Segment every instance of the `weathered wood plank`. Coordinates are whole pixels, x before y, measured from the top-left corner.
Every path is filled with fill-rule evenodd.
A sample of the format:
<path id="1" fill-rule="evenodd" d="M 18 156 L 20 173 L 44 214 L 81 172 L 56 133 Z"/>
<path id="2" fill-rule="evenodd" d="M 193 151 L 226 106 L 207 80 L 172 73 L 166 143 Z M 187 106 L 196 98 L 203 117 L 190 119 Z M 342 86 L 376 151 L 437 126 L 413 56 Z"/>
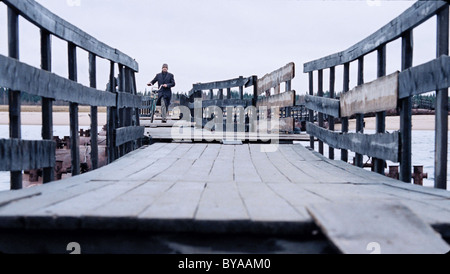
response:
<path id="1" fill-rule="evenodd" d="M 87 217 L 97 218 L 112 217 L 117 217 L 134 218 L 144 211 L 148 208 L 171 187 L 175 184 L 172 182 L 147 182 L 117 197 L 109 202 L 104 204 L 84 215 Z M 94 223 L 92 220 L 90 223 Z"/>
<path id="2" fill-rule="evenodd" d="M 77 179 L 77 181 L 70 181 L 70 179 L 64 181 L 64 185 L 59 182 L 53 182 L 39 187 L 39 192 L 34 195 L 32 199 L 21 199 L 13 203 L 10 203 L 0 207 L 0 214 L 7 217 L 24 216 L 34 216 L 38 215 L 42 216 L 46 216 L 50 219 L 53 217 L 43 213 L 37 214 L 36 212 L 42 209 L 80 195 L 109 185 L 112 182 L 90 182 Z M 29 225 L 19 220 L 13 225 L 20 226 Z M 44 226 L 43 222 L 42 224 L 37 223 L 32 226 L 39 227 Z M 51 219 L 47 222 L 52 222 Z M 2 225 L 0 221 L 0 226 Z"/>
<path id="3" fill-rule="evenodd" d="M 249 219 L 246 208 L 243 201 L 240 196 L 237 186 L 235 182 L 231 182 L 224 184 L 207 184 L 201 198 L 195 217 L 196 220 L 220 220 L 224 221 L 247 220 Z"/>
<path id="4" fill-rule="evenodd" d="M 234 181 L 239 183 L 240 182 L 244 182 L 261 183 L 262 181 L 252 161 L 250 153 L 250 148 L 248 144 L 235 146 L 235 155 L 238 155 L 234 159 L 233 164 L 234 162 Z"/>
<path id="5" fill-rule="evenodd" d="M 137 62 L 132 58 L 109 46 L 99 41 L 90 35 L 84 32 L 75 26 L 71 24 L 54 14 L 44 7 L 35 1 L 31 0 L 13 1 L 15 0 L 5 0 L 4 3 L 18 11 L 26 19 L 40 28 L 46 30 L 52 34 L 68 42 L 70 42 L 87 51 L 95 54 L 100 57 L 125 65 L 131 68 L 135 71 L 139 70 Z"/>
<path id="6" fill-rule="evenodd" d="M 199 159 L 196 160 L 191 169 L 186 172 L 183 176 L 184 180 L 189 181 L 195 182 L 200 181 L 204 181 L 209 175 L 214 164 L 215 159 L 217 158 L 220 151 L 221 145 L 217 144 L 209 144 Z"/>
<path id="7" fill-rule="evenodd" d="M 234 150 L 234 146 L 222 145 L 220 151 L 215 160 L 208 177 L 206 182 L 217 183 L 226 183 L 234 181 L 234 168 L 233 163 L 235 155 Z"/>
<path id="8" fill-rule="evenodd" d="M 250 144 L 250 153 L 252 162 L 256 169 L 260 177 L 265 183 L 276 182 L 283 182 L 290 183 L 289 179 L 279 171 L 276 167 L 272 165 L 265 152 L 262 150 L 264 145 L 258 145 Z"/>
<path id="9" fill-rule="evenodd" d="M 386 62 L 387 56 L 386 51 L 387 45 L 383 45 L 378 48 L 377 53 L 377 76 L 378 78 L 386 76 Z M 376 112 L 376 133 L 385 133 L 386 129 L 386 111 Z M 383 159 L 373 159 L 374 165 L 374 172 L 384 175 L 386 163 Z"/>
<path id="10" fill-rule="evenodd" d="M 28 93 L 34 95 L 81 104 L 95 106 L 115 106 L 116 102 L 116 95 L 114 94 L 84 86 L 78 83 L 69 80 L 52 73 L 38 69 L 10 58 L 0 55 L 0 73 L 3 77 L 0 78 L 0 85 L 10 89 L 23 91 Z"/>
<path id="11" fill-rule="evenodd" d="M 307 123 L 307 133 L 315 136 L 334 148 L 351 150 L 358 153 L 372 157 L 398 162 L 399 158 L 399 147 L 400 141 L 399 136 L 399 132 L 371 135 L 355 133 L 339 133 L 320 128 L 313 124 Z"/>
<path id="12" fill-rule="evenodd" d="M 177 145 L 161 144 L 155 144 L 147 148 L 142 149 L 148 156 L 144 160 L 139 156 L 142 151 L 140 150 L 135 151 L 128 154 L 126 158 L 121 159 L 120 161 L 116 161 L 102 168 L 93 175 L 90 179 L 95 180 L 122 180 L 126 178 L 129 180 L 134 180 L 135 178 L 131 176 L 144 171 L 151 166 L 161 159 L 166 157 L 172 153 L 179 147 Z M 138 178 L 137 180 L 142 180 Z"/>
<path id="13" fill-rule="evenodd" d="M 120 108 L 141 108 L 142 106 L 142 96 L 132 94 L 123 92 L 118 92 L 117 97 L 117 107 Z"/>
<path id="14" fill-rule="evenodd" d="M 293 207 L 285 200 L 276 194 L 273 190 L 269 188 L 267 184 L 253 183 L 239 183 L 238 186 L 239 192 L 244 202 L 251 220 L 256 221 L 276 221 L 293 222 L 304 221 L 305 217 Z"/>
<path id="15" fill-rule="evenodd" d="M 30 141 L 15 139 L 0 139 L 0 171 L 17 171 L 37 169 L 49 167 L 53 167 L 55 164 L 55 157 L 56 143 L 47 140 L 39 141 Z"/>
<path id="16" fill-rule="evenodd" d="M 333 116 L 334 117 L 340 117 L 340 100 L 328 98 L 318 97 L 316 96 L 306 95 L 304 96 L 305 102 L 305 106 L 309 109 L 316 111 Z"/>
<path id="17" fill-rule="evenodd" d="M 253 83 L 253 78 L 251 77 L 247 78 L 241 77 L 238 78 L 229 80 L 213 82 L 209 83 L 202 83 L 194 84 L 193 86 L 193 90 L 198 91 L 205 90 L 224 89 L 238 87 L 244 86 L 247 87 L 251 86 Z"/>
<path id="18" fill-rule="evenodd" d="M 326 202 L 327 200 L 318 194 L 308 190 L 303 187 L 304 186 L 299 184 L 283 183 L 271 183 L 267 184 L 269 188 L 285 200 L 296 209 L 297 212 L 303 217 L 305 221 L 313 221 L 306 209 L 307 205 L 313 203 L 322 202 Z"/>
<path id="19" fill-rule="evenodd" d="M 316 183 L 319 181 L 312 176 L 309 175 L 307 170 L 303 170 L 299 168 L 288 160 L 282 152 L 278 149 L 278 151 L 265 153 L 267 157 L 271 163 L 271 165 L 275 166 L 278 170 L 280 172 L 289 179 L 290 182 L 295 183 Z"/>
<path id="20" fill-rule="evenodd" d="M 163 172 L 152 178 L 152 181 L 158 182 L 163 181 L 167 181 L 176 182 L 180 180 L 183 180 L 186 173 L 193 168 L 193 165 L 206 149 L 206 144 L 199 144 L 194 146 L 190 149 L 188 154 L 186 154 L 183 158 L 179 158 L 175 163 L 171 165 L 171 169 L 166 172 Z"/>
<path id="21" fill-rule="evenodd" d="M 181 182 L 177 183 L 156 200 L 148 209 L 139 214 L 138 218 L 143 219 L 193 219 L 195 215 L 201 196 L 205 189 L 205 183 L 197 182 Z"/>
<path id="22" fill-rule="evenodd" d="M 129 127 L 119 128 L 115 130 L 115 135 L 116 139 L 115 140 L 115 145 L 118 146 L 122 145 L 128 142 L 136 140 L 143 137 L 145 131 L 145 127 L 137 127 L 131 126 Z"/>
<path id="23" fill-rule="evenodd" d="M 399 16 L 371 35 L 348 49 L 344 51 L 330 55 L 314 61 L 309 62 L 304 65 L 304 72 L 306 73 L 320 69 L 324 69 L 344 64 L 355 60 L 375 50 L 380 46 L 401 37 L 403 33 L 416 27 L 435 15 L 441 8 L 449 4 L 444 1 L 418 1 L 411 7 Z"/>
<path id="24" fill-rule="evenodd" d="M 128 176 L 128 180 L 150 180 L 154 177 L 163 172 L 169 171 L 172 165 L 178 161 L 178 159 L 182 157 L 189 152 L 193 145 L 191 144 L 172 144 L 166 148 L 171 151 L 166 154 L 162 157 L 155 161 L 150 158 L 143 161 L 142 165 L 139 170 Z M 150 162 L 150 164 L 147 163 Z"/>
<path id="25" fill-rule="evenodd" d="M 435 106 L 436 113 L 435 126 L 436 130 L 435 149 L 435 187 L 441 189 L 447 190 L 447 173 L 448 169 L 447 165 L 448 159 L 448 115 L 449 111 L 448 88 L 450 86 L 450 82 L 447 76 L 447 87 L 445 88 L 436 90 L 436 108 Z M 449 6 L 448 6 L 437 14 L 437 56 L 446 55 L 448 56 L 449 52 Z M 449 61 L 446 68 L 447 74 L 450 70 L 450 62 Z"/>
<path id="26" fill-rule="evenodd" d="M 408 97 L 400 100 L 399 104 L 400 112 L 400 122 L 401 144 L 402 144 L 400 154 L 400 180 L 406 183 L 411 183 L 412 175 L 412 120 L 412 97 Z M 409 69 L 413 66 L 414 44 L 413 34 L 413 30 L 404 33 L 402 37 L 401 67 L 402 71 Z"/>
<path id="27" fill-rule="evenodd" d="M 248 106 L 252 105 L 251 100 L 231 99 L 224 99 L 222 100 L 218 99 L 214 99 L 212 100 L 203 100 L 202 103 L 202 108 L 206 108 L 210 106 L 216 106 L 220 108 L 223 108 L 229 106 L 243 106 L 244 108 Z M 194 108 L 194 103 L 190 103 L 189 106 L 191 109 Z"/>
<path id="28" fill-rule="evenodd" d="M 383 254 L 427 254 L 431 253 L 436 254 L 444 254 L 450 250 L 448 245 L 430 226 L 425 223 L 408 208 L 399 203 L 380 202 L 380 200 L 372 200 L 374 201 L 351 203 L 331 203 L 315 204 L 308 206 L 308 210 L 317 224 L 319 225 L 324 233 L 342 253 L 359 254 L 369 254 L 373 251 L 378 251 Z M 374 245 L 376 249 L 371 249 Z"/>
<path id="29" fill-rule="evenodd" d="M 384 111 L 394 109 L 397 107 L 398 96 L 399 76 L 399 71 L 385 77 L 383 77 L 371 82 L 359 86 L 348 92 L 342 94 L 340 99 L 341 117 L 349 117 L 354 114 L 363 114 Z"/>
<path id="30" fill-rule="evenodd" d="M 336 176 L 334 173 L 330 172 L 324 167 L 318 168 L 316 162 L 322 162 L 317 156 L 323 157 L 323 155 L 316 153 L 312 153 L 304 148 L 300 145 L 291 145 L 290 147 L 294 153 L 292 156 L 287 158 L 295 167 L 307 174 L 308 174 L 308 178 L 312 178 L 304 183 L 335 183 L 339 184 L 349 182 L 345 176 Z M 281 146 L 281 149 L 285 155 L 291 155 L 290 150 Z M 303 161 L 295 157 L 295 154 L 300 156 L 304 156 L 308 160 Z"/>
<path id="31" fill-rule="evenodd" d="M 53 100 L 48 98 L 42 98 L 42 136 L 43 140 L 52 140 L 53 136 Z M 41 69 L 48 71 L 51 71 L 51 38 L 50 33 L 42 29 L 40 33 L 41 49 Z M 44 168 L 42 177 L 45 184 L 54 180 L 54 172 L 53 168 Z"/>
<path id="32" fill-rule="evenodd" d="M 95 209 L 112 201 L 123 194 L 128 192 L 145 183 L 145 181 L 128 181 L 126 182 L 114 182 L 103 187 L 91 190 L 76 196 L 40 209 L 34 212 L 33 215 L 40 215 L 66 218 L 67 217 L 81 217 L 91 212 Z"/>
<path id="33" fill-rule="evenodd" d="M 256 104 L 257 108 L 262 107 L 272 108 L 273 107 L 286 107 L 295 106 L 295 100 L 296 100 L 295 96 L 296 92 L 294 91 L 288 91 L 290 92 L 286 92 L 268 97 L 263 98 L 258 100 Z"/>
<path id="34" fill-rule="evenodd" d="M 414 67 L 413 67 L 401 72 L 399 76 L 399 95 L 400 99 L 406 98 L 411 96 L 442 89 L 450 87 L 450 56 L 442 56 L 427 63 Z"/>
<path id="35" fill-rule="evenodd" d="M 14 138 L 21 139 L 21 89 L 11 89 L 8 94 L 9 114 L 9 137 Z M 8 7 L 7 12 L 8 36 L 8 56 L 13 59 L 19 59 L 19 14 L 15 9 Z M 10 172 L 10 182 L 11 190 L 15 190 L 22 189 L 22 172 Z"/>
<path id="36" fill-rule="evenodd" d="M 295 76 L 295 65 L 294 63 L 290 63 L 285 66 L 271 73 L 267 74 L 263 77 L 259 79 L 258 80 L 257 88 L 258 90 L 258 95 L 262 94 L 266 91 L 278 86 L 282 83 L 292 80 Z"/>

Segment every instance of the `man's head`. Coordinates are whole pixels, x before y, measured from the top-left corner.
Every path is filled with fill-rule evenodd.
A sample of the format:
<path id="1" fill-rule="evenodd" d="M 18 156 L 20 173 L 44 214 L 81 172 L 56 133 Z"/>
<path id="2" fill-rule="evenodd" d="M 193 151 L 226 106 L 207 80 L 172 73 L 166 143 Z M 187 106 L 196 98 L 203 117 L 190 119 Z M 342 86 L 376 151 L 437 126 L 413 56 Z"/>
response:
<path id="1" fill-rule="evenodd" d="M 162 69 L 163 72 L 167 72 L 168 70 L 168 65 L 167 64 L 163 64 Z"/>

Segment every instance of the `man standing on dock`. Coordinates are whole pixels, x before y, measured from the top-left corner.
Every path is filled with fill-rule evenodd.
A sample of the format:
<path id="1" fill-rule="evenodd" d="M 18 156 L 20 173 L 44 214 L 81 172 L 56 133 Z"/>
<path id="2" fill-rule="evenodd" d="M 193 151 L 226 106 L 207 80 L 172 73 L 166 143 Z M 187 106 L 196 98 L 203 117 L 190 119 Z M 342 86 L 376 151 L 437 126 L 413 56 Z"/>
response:
<path id="1" fill-rule="evenodd" d="M 168 108 L 171 102 L 172 92 L 171 88 L 176 86 L 175 85 L 174 75 L 168 72 L 168 64 L 163 64 L 161 73 L 157 74 L 155 78 L 151 82 L 146 85 L 153 86 L 157 81 L 159 86 L 157 105 L 161 105 L 162 124 L 167 122 L 167 114 Z"/>

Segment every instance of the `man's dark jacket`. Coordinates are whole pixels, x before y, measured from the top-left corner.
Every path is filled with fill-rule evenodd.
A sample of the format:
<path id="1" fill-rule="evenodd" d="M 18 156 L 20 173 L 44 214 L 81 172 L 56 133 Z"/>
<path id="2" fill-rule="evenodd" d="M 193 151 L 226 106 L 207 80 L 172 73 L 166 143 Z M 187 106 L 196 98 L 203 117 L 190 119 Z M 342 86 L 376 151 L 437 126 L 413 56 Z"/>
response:
<path id="1" fill-rule="evenodd" d="M 161 73 L 157 74 L 155 78 L 150 82 L 154 85 L 157 81 L 158 83 L 158 87 L 160 88 L 158 92 L 158 98 L 157 105 L 161 105 L 161 100 L 164 99 L 166 104 L 166 107 L 169 107 L 171 101 L 172 93 L 171 87 L 175 87 L 175 83 L 174 76 L 173 74 L 166 72 L 168 73 Z M 167 88 L 161 87 L 165 84 L 167 84 Z"/>

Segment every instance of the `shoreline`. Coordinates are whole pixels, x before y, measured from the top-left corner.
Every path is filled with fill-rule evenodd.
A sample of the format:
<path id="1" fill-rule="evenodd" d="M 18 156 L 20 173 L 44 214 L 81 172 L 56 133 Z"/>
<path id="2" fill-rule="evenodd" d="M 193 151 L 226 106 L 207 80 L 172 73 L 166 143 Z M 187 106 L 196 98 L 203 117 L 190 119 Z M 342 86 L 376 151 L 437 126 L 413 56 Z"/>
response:
<path id="1" fill-rule="evenodd" d="M 41 113 L 35 112 L 21 112 L 21 124 L 27 126 L 42 125 L 42 117 Z M 53 112 L 53 126 L 70 126 L 70 117 L 69 112 Z M 79 112 L 79 126 L 90 126 L 91 124 L 90 113 L 86 112 Z M 9 112 L 0 112 L 0 125 L 9 125 Z M 107 121 L 107 117 L 106 113 L 100 112 L 98 114 L 98 125 L 101 126 L 105 125 Z"/>
<path id="2" fill-rule="evenodd" d="M 21 119 L 22 125 L 42 125 L 41 106 L 22 106 Z M 422 130 L 435 131 L 435 115 L 412 115 L 412 122 L 413 130 Z M 68 107 L 64 106 L 54 106 L 53 117 L 53 125 L 58 126 L 70 126 L 70 119 Z M 90 107 L 86 106 L 79 106 L 79 126 L 90 126 Z M 395 131 L 400 129 L 400 116 L 386 116 L 386 131 Z M 0 125 L 9 125 L 9 112 L 7 112 L 7 106 L 0 106 Z M 98 112 L 98 125 L 103 127 L 107 122 L 107 117 L 106 108 L 102 107 L 99 107 Z M 365 123 L 365 130 L 376 130 L 376 117 L 369 117 L 364 119 Z M 356 131 L 356 120 L 349 120 L 349 131 Z M 336 132 L 341 130 L 341 124 L 336 124 L 335 128 Z M 449 121 L 449 130 L 450 128 L 450 119 Z"/>

